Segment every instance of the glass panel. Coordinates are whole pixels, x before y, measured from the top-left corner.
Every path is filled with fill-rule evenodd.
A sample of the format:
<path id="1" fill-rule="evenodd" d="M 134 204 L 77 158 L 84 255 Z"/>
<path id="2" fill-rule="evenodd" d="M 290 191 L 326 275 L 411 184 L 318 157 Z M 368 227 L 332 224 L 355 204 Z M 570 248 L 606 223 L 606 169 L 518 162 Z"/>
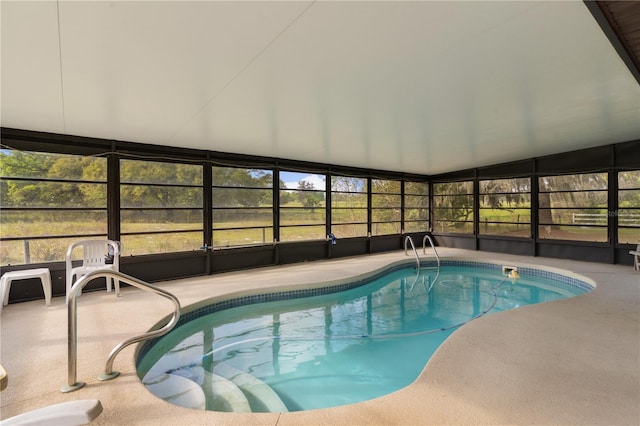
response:
<path id="1" fill-rule="evenodd" d="M 607 191 L 586 191 L 584 192 L 564 192 L 539 194 L 539 199 L 540 207 L 553 207 L 557 208 L 576 207 L 607 208 Z"/>
<path id="2" fill-rule="evenodd" d="M 58 211 L 38 211 L 18 210 L 16 211 L 3 211 L 1 227 L 2 237 L 7 238 L 46 236 L 56 236 L 73 235 L 94 234 L 98 235 L 107 233 L 107 210 Z M 0 245 L 5 245 L 4 241 Z"/>
<path id="3" fill-rule="evenodd" d="M 406 221 L 415 220 L 428 220 L 429 218 L 429 210 L 426 208 L 422 209 L 405 209 L 405 219 Z"/>
<path id="4" fill-rule="evenodd" d="M 273 192 L 269 189 L 248 189 L 226 188 L 213 188 L 213 207 L 270 207 L 273 203 Z"/>
<path id="5" fill-rule="evenodd" d="M 248 245 L 270 243 L 273 241 L 273 227 L 263 227 L 265 228 L 251 229 L 229 230 L 213 230 L 213 243 L 214 247 L 223 247 L 243 245 Z"/>
<path id="6" fill-rule="evenodd" d="M 401 195 L 379 195 L 373 194 L 371 198 L 372 198 L 372 207 L 394 207 L 401 208 Z"/>
<path id="7" fill-rule="evenodd" d="M 434 197 L 434 208 L 447 207 L 454 207 L 461 210 L 473 210 L 473 195 L 464 195 L 460 196 L 440 196 Z"/>
<path id="8" fill-rule="evenodd" d="M 342 224 L 340 225 L 332 225 L 331 228 L 332 233 L 338 238 L 363 237 L 367 235 L 367 224 Z"/>
<path id="9" fill-rule="evenodd" d="M 279 188 L 315 190 L 325 191 L 326 183 L 326 176 L 310 173 L 305 173 L 282 171 L 280 173 L 280 181 Z"/>
<path id="10" fill-rule="evenodd" d="M 543 225 L 566 224 L 585 226 L 606 226 L 608 221 L 608 214 L 606 210 L 591 209 L 550 209 L 548 210 L 540 210 L 540 224 Z"/>
<path id="11" fill-rule="evenodd" d="M 332 207 L 358 207 L 367 208 L 367 194 L 338 193 L 332 193 L 331 199 Z"/>
<path id="12" fill-rule="evenodd" d="M 219 228 L 249 227 L 258 226 L 262 226 L 271 227 L 273 224 L 273 215 L 271 209 L 213 209 L 213 225 L 214 229 Z"/>
<path id="13" fill-rule="evenodd" d="M 469 194 L 473 194 L 473 182 L 469 181 L 465 181 L 463 182 L 439 183 L 434 183 L 434 195 L 452 195 Z"/>
<path id="14" fill-rule="evenodd" d="M 618 211 L 618 222 L 619 226 L 640 227 L 640 209 L 625 209 Z M 637 242 L 640 243 L 640 240 Z"/>
<path id="15" fill-rule="evenodd" d="M 324 207 L 325 201 L 324 192 L 314 191 L 280 191 L 280 205 L 286 207 Z"/>
<path id="16" fill-rule="evenodd" d="M 373 209 L 372 212 L 372 221 L 376 222 L 391 221 L 401 221 L 401 209 Z"/>
<path id="17" fill-rule="evenodd" d="M 531 233 L 531 227 L 529 223 L 523 224 L 512 224 L 490 223 L 480 223 L 480 234 L 493 235 L 502 235 L 518 237 L 530 237 Z"/>
<path id="18" fill-rule="evenodd" d="M 544 239 L 550 239 L 573 240 L 579 241 L 606 242 L 607 240 L 607 227 L 584 227 L 570 226 L 548 225 L 541 225 L 539 228 L 539 238 Z"/>
<path id="19" fill-rule="evenodd" d="M 530 178 L 512 178 L 510 179 L 504 179 L 484 180 L 479 182 L 479 187 L 480 193 L 523 193 L 530 192 Z"/>
<path id="20" fill-rule="evenodd" d="M 198 208 L 203 206 L 202 192 L 202 188 L 165 187 L 132 185 L 123 185 L 121 188 L 121 208 L 144 207 L 150 208 L 159 207 L 163 208 L 182 207 L 189 207 Z"/>
<path id="21" fill-rule="evenodd" d="M 622 190 L 618 192 L 618 197 L 619 207 L 640 207 L 640 190 Z"/>
<path id="22" fill-rule="evenodd" d="M 297 241 L 319 239 L 326 239 L 324 224 L 323 226 L 305 226 L 283 227 L 280 230 L 280 241 Z"/>
<path id="23" fill-rule="evenodd" d="M 588 174 L 579 174 L 559 176 L 548 176 L 539 178 L 539 190 L 547 192 L 560 191 L 600 190 L 606 190 L 608 186 L 608 182 L 607 173 L 590 173 Z"/>
<path id="24" fill-rule="evenodd" d="M 529 209 L 516 209 L 512 210 L 506 209 L 480 209 L 479 213 L 481 222 L 505 222 L 526 223 L 530 223 L 531 219 L 531 214 Z"/>
<path id="25" fill-rule="evenodd" d="M 429 186 L 428 182 L 405 182 L 405 195 L 409 194 L 422 195 L 428 195 L 429 191 Z"/>
<path id="26" fill-rule="evenodd" d="M 203 167 L 199 165 L 183 164 L 163 162 L 134 160 L 120 160 L 120 177 L 121 183 L 156 184 L 171 184 L 198 185 L 202 185 L 202 175 Z"/>
<path id="27" fill-rule="evenodd" d="M 123 252 L 122 256 L 163 253 L 198 250 L 202 245 L 203 237 L 203 232 L 190 232 L 186 233 L 171 233 L 139 235 L 122 235 Z"/>
<path id="28" fill-rule="evenodd" d="M 428 204 L 429 200 L 428 197 L 422 196 L 412 196 L 414 195 L 409 196 L 405 195 L 405 208 L 410 208 L 421 207 L 428 208 Z"/>
<path id="29" fill-rule="evenodd" d="M 634 228 L 624 228 L 620 227 L 618 230 L 618 242 L 622 244 L 638 244 L 640 241 L 640 227 Z"/>
<path id="30" fill-rule="evenodd" d="M 354 192 L 367 193 L 367 179 L 363 178 L 350 177 L 336 176 L 331 176 L 331 190 L 338 192 Z"/>
<path id="31" fill-rule="evenodd" d="M 332 223 L 367 223 L 367 209 L 332 209 L 331 217 L 332 219 Z"/>
<path id="32" fill-rule="evenodd" d="M 380 235 L 401 234 L 401 226 L 400 222 L 388 222 L 386 223 L 371 223 L 372 231 L 372 235 L 376 236 Z"/>
<path id="33" fill-rule="evenodd" d="M 401 182 L 393 180 L 386 180 L 372 179 L 372 193 L 401 194 Z"/>
<path id="34" fill-rule="evenodd" d="M 3 241 L 0 247 L 0 264 L 4 266 L 7 265 L 14 265 L 60 261 L 64 261 L 66 256 L 66 252 L 69 246 L 78 241 L 78 238 L 64 238 L 29 240 L 28 239 L 16 241 Z M 99 236 L 82 238 L 85 239 L 107 239 L 106 234 Z"/>
<path id="35" fill-rule="evenodd" d="M 462 222 L 440 221 L 434 221 L 434 228 L 437 232 L 448 233 L 473 233 L 473 222 Z"/>
<path id="36" fill-rule="evenodd" d="M 227 167 L 219 167 L 215 166 L 212 168 L 213 174 L 213 186 L 241 187 L 268 188 L 272 188 L 273 182 L 273 172 L 270 170 Z"/>
<path id="37" fill-rule="evenodd" d="M 447 209 L 433 208 L 434 220 L 459 221 L 473 221 L 474 214 L 472 210 L 459 209 Z"/>
<path id="38" fill-rule="evenodd" d="M 63 183 L 55 182 L 2 180 L 2 196 L 1 201 L 3 207 L 53 207 L 72 208 L 76 207 L 93 208 L 107 207 L 107 189 L 105 184 Z"/>
<path id="39" fill-rule="evenodd" d="M 633 171 L 618 172 L 618 184 L 620 189 L 634 189 L 640 188 L 640 170 Z"/>
<path id="40" fill-rule="evenodd" d="M 523 208 L 530 209 L 530 193 L 513 193 L 511 194 L 486 194 L 480 195 L 480 208 L 499 208 L 508 209 Z"/>
<path id="41" fill-rule="evenodd" d="M 3 177 L 14 177 L 44 179 L 61 179 L 95 181 L 101 181 L 106 182 L 107 178 L 106 168 L 107 160 L 103 158 L 47 153 L 16 151 L 2 149 L 0 153 L 0 169 Z"/>
<path id="42" fill-rule="evenodd" d="M 162 209 L 160 210 L 127 210 L 121 211 L 121 229 L 123 233 L 158 231 L 197 230 L 201 230 L 203 225 L 202 210 L 195 209 L 191 210 L 180 210 Z"/>
<path id="43" fill-rule="evenodd" d="M 280 210 L 280 221 L 281 225 L 293 225 L 316 224 L 325 224 L 325 211 L 322 209 L 302 209 L 304 208 L 294 209 L 289 208 Z"/>
<path id="44" fill-rule="evenodd" d="M 408 221 L 410 222 L 405 222 L 405 232 L 411 233 L 412 232 L 425 232 L 429 230 L 429 223 L 426 221 Z"/>
<path id="45" fill-rule="evenodd" d="M 190 164 L 166 163 L 158 161 L 124 160 L 120 160 L 120 183 L 127 183 L 167 184 L 190 185 L 202 185 L 202 166 L 198 165 Z"/>

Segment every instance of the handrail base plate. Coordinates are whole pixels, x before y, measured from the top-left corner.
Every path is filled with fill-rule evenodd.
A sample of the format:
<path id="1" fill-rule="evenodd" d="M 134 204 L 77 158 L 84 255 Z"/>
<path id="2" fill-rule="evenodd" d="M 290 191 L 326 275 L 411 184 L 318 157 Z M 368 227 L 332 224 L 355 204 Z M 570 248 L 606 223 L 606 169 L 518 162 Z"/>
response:
<path id="1" fill-rule="evenodd" d="M 101 381 L 106 381 L 111 380 L 119 376 L 120 374 L 119 372 L 115 371 L 114 371 L 110 373 L 103 373 L 98 376 L 98 379 Z"/>
<path id="2" fill-rule="evenodd" d="M 86 383 L 84 382 L 76 382 L 75 384 L 63 386 L 60 390 L 63 393 L 67 393 L 75 391 L 84 387 Z"/>

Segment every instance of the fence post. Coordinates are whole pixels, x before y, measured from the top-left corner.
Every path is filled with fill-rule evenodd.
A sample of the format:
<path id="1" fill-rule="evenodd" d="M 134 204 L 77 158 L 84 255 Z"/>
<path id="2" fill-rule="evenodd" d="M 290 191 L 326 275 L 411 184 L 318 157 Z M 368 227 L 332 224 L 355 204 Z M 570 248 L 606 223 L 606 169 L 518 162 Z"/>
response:
<path id="1" fill-rule="evenodd" d="M 25 265 L 26 264 L 30 264 L 30 249 L 29 240 L 25 239 L 26 240 L 23 240 Z"/>

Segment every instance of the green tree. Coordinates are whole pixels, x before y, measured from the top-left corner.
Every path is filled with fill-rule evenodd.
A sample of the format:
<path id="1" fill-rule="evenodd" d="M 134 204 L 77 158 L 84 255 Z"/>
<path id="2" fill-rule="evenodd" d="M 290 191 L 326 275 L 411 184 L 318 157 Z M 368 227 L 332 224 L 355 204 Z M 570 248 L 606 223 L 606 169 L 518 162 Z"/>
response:
<path id="1" fill-rule="evenodd" d="M 312 213 L 324 200 L 323 193 L 315 191 L 313 183 L 303 180 L 298 182 L 298 186 L 297 188 L 299 191 L 297 195 L 298 196 L 298 200 L 304 207 L 311 208 Z"/>

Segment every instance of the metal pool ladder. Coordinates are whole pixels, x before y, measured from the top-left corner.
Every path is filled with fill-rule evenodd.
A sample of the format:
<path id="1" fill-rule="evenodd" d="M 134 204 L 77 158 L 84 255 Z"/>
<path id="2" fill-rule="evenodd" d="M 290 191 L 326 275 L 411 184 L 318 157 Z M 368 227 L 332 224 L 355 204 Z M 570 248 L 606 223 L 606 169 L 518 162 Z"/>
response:
<path id="1" fill-rule="evenodd" d="M 420 261 L 413 241 L 410 235 L 406 235 L 404 241 L 404 247 L 405 255 L 407 255 L 408 243 L 410 243 L 413 252 L 415 257 L 416 263 L 416 267 L 419 271 L 420 267 Z"/>
<path id="2" fill-rule="evenodd" d="M 426 241 L 428 240 L 432 248 L 435 255 L 437 262 L 437 266 L 439 270 L 440 266 L 440 259 L 436 250 L 435 245 L 432 238 L 427 234 L 424 235 L 422 243 L 423 247 L 423 254 L 426 254 Z"/>
<path id="3" fill-rule="evenodd" d="M 77 381 L 77 296 L 88 282 L 96 278 L 104 277 L 108 279 L 112 278 L 139 288 L 145 291 L 154 293 L 169 299 L 174 303 L 174 312 L 169 322 L 160 328 L 128 339 L 115 346 L 109 354 L 104 373 L 99 376 L 99 380 L 104 381 L 117 377 L 120 373 L 113 370 L 113 363 L 117 354 L 126 347 L 134 343 L 161 336 L 169 332 L 177 323 L 180 317 L 181 309 L 179 300 L 171 293 L 133 277 L 119 272 L 106 270 L 97 270 L 83 276 L 74 283 L 68 296 L 68 383 L 59 390 L 64 393 L 71 392 L 82 388 L 86 383 Z"/>

